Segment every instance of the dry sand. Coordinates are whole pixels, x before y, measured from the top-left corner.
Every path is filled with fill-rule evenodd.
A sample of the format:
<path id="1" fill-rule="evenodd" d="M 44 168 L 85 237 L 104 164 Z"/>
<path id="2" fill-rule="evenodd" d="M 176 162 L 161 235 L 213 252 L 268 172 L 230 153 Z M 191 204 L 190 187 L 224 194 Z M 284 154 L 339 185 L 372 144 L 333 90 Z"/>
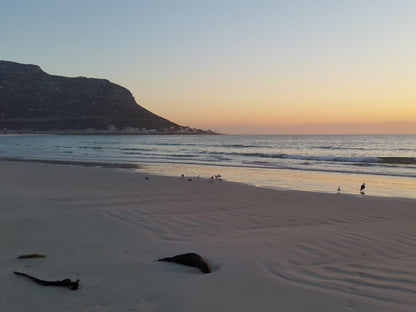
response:
<path id="1" fill-rule="evenodd" d="M 222 181 L 210 183 L 207 179 L 194 179 L 190 182 L 183 178 L 152 176 L 147 181 L 142 174 L 111 169 L 2 161 L 0 165 L 0 242 L 0 311 L 291 311 L 325 312 L 340 311 L 416 311 L 416 200 L 271 190 Z M 171 256 L 185 252 L 196 252 L 206 258 L 213 268 L 211 274 L 202 274 L 195 268 L 155 261 L 161 257 Z M 80 279 L 80 289 L 75 291 L 64 288 L 39 286 L 22 277 L 14 275 L 12 271 L 21 271 L 46 280 Z M 39 253 L 47 255 L 46 259 L 16 259 L 20 254 Z"/>

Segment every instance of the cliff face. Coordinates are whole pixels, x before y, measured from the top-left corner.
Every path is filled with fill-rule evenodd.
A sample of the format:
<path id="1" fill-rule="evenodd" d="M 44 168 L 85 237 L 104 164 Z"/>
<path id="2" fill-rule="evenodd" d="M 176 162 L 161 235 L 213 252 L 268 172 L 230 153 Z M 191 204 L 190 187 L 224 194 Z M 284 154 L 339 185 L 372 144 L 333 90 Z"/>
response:
<path id="1" fill-rule="evenodd" d="M 41 70 L 39 66 L 22 64 L 0 60 L 0 130 L 4 129 L 57 130 L 93 128 L 99 130 L 107 130 L 114 126 L 120 130 L 124 128 L 134 128 L 159 129 L 179 126 L 150 112 L 136 103 L 131 93 L 126 89 L 107 80 L 80 77 L 72 78 L 50 75 Z"/>

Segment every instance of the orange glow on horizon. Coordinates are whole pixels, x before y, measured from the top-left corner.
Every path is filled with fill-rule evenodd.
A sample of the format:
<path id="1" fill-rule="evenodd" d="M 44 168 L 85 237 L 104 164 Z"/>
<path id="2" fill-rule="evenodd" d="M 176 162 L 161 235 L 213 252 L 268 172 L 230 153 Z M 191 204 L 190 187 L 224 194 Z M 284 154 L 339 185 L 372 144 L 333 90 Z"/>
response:
<path id="1" fill-rule="evenodd" d="M 180 124 L 198 128 L 213 129 L 226 132 L 281 133 L 303 133 L 311 131 L 315 133 L 416 133 L 416 95 L 412 75 L 404 75 L 399 79 L 399 72 L 388 72 L 383 75 L 379 72 L 358 75 L 356 71 L 344 71 L 342 76 L 335 71 L 343 69 L 335 67 L 327 76 L 313 76 L 307 72 L 293 72 L 284 79 L 269 73 L 263 77 L 261 72 L 256 77 L 238 76 L 230 73 L 226 84 L 223 80 L 215 81 L 211 76 L 201 81 L 183 80 L 179 83 L 166 85 L 166 92 L 154 94 L 141 99 L 144 106 L 164 117 Z"/>

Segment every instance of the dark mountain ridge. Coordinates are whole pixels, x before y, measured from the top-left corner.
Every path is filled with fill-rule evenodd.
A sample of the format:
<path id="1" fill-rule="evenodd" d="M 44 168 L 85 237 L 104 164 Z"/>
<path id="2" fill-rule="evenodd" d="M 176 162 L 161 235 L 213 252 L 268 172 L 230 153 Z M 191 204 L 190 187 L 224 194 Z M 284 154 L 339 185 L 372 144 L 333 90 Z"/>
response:
<path id="1" fill-rule="evenodd" d="M 130 91 L 105 79 L 78 77 L 73 78 L 51 75 L 45 72 L 38 65 L 29 65 L 6 61 L 0 61 L 0 129 L 6 130 L 22 130 L 43 131 L 66 130 L 83 130 L 87 129 L 104 130 L 128 130 L 132 131 L 142 129 L 162 131 L 181 131 L 185 128 L 154 114 L 136 103 Z"/>

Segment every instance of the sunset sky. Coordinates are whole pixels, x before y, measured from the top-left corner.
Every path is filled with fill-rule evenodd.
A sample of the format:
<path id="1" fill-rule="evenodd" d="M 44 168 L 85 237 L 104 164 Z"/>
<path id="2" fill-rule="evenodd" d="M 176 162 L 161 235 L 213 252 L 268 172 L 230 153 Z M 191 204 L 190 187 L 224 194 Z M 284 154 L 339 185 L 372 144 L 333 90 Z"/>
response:
<path id="1" fill-rule="evenodd" d="M 79 76 L 105 78 L 129 89 L 138 103 L 153 112 L 179 124 L 231 133 L 416 133 L 416 0 L 326 0 L 265 1 L 261 0 L 200 1 L 78 0 L 13 0 L 2 0 L 0 4 L 0 26 L 1 40 L 0 59 L 37 65 L 50 74 L 74 77 Z"/>

